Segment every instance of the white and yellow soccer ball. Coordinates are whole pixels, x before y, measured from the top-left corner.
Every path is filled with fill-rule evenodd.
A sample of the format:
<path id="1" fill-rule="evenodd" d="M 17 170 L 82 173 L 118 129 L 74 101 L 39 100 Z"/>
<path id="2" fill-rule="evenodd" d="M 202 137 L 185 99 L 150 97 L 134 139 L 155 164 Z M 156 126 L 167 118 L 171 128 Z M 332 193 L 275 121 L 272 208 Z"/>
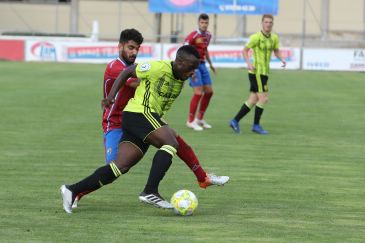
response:
<path id="1" fill-rule="evenodd" d="M 193 213 L 196 209 L 198 205 L 198 200 L 194 193 L 188 190 L 180 190 L 176 192 L 172 196 L 171 200 L 171 204 L 175 207 L 174 208 L 173 210 L 175 214 L 184 216 L 188 216 L 193 214 Z"/>

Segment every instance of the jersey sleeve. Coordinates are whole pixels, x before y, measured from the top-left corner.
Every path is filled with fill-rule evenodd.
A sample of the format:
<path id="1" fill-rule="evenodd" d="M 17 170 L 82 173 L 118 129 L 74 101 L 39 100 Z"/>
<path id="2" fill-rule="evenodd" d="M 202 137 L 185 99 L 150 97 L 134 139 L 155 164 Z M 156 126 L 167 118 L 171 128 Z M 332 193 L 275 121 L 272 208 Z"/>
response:
<path id="1" fill-rule="evenodd" d="M 152 66 L 152 62 L 142 62 L 144 63 L 139 63 L 136 68 L 136 75 L 138 79 L 142 82 L 150 77 Z"/>
<path id="2" fill-rule="evenodd" d="M 187 44 L 192 45 L 194 40 L 193 37 L 195 33 L 193 32 L 192 32 L 185 38 L 184 43 L 185 44 Z"/>
<path id="3" fill-rule="evenodd" d="M 256 47 L 257 44 L 259 40 L 259 38 L 257 34 L 254 34 L 250 36 L 249 41 L 246 45 L 246 47 L 251 49 L 255 47 Z"/>
<path id="4" fill-rule="evenodd" d="M 133 83 L 138 81 L 138 79 L 136 78 L 130 78 L 126 81 L 126 85 L 129 86 Z"/>

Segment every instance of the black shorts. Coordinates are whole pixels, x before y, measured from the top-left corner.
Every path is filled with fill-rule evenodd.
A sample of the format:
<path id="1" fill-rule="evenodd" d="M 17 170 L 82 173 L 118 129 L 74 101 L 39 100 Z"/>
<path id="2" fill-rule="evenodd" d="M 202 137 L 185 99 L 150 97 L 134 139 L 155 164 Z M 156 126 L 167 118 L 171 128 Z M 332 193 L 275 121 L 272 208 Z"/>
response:
<path id="1" fill-rule="evenodd" d="M 163 126 L 168 124 L 161 120 L 161 119 L 157 113 L 149 113 L 149 115 L 142 113 L 130 112 L 124 111 L 122 115 L 123 116 L 122 123 L 123 135 L 120 142 L 129 142 L 135 145 L 140 149 L 143 154 L 148 150 L 149 144 L 146 143 L 145 140 L 150 133 Z"/>
<path id="2" fill-rule="evenodd" d="M 268 92 L 268 76 L 264 75 L 258 75 L 250 73 L 247 75 L 249 76 L 250 86 L 250 91 L 253 92 L 257 93 L 258 92 Z"/>

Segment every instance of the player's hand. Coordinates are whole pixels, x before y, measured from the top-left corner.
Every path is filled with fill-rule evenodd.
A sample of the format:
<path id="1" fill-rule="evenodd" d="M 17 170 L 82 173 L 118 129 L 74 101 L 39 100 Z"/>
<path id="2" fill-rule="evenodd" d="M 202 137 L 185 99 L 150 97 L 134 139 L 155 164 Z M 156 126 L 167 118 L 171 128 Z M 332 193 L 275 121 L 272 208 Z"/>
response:
<path id="1" fill-rule="evenodd" d="M 254 71 L 255 69 L 255 68 L 250 62 L 247 66 L 247 69 L 250 71 Z"/>
<path id="2" fill-rule="evenodd" d="M 284 68 L 286 67 L 286 61 L 284 60 L 282 60 L 282 63 L 281 67 Z"/>
<path id="3" fill-rule="evenodd" d="M 102 99 L 101 103 L 101 107 L 103 111 L 104 110 L 108 108 L 110 108 L 110 107 L 115 101 L 114 99 L 110 99 L 106 98 L 107 99 Z"/>

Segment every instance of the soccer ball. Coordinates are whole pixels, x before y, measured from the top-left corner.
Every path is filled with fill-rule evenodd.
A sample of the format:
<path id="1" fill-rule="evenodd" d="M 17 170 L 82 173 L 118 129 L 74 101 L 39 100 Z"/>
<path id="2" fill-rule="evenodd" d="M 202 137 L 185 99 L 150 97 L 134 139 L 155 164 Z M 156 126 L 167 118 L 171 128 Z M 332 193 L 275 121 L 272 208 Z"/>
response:
<path id="1" fill-rule="evenodd" d="M 198 204 L 198 200 L 194 193 L 188 190 L 180 190 L 176 192 L 175 192 L 172 197 L 171 199 L 171 203 L 174 207 L 173 212 L 178 215 L 187 216 L 192 215 L 195 209 L 197 208 Z"/>

